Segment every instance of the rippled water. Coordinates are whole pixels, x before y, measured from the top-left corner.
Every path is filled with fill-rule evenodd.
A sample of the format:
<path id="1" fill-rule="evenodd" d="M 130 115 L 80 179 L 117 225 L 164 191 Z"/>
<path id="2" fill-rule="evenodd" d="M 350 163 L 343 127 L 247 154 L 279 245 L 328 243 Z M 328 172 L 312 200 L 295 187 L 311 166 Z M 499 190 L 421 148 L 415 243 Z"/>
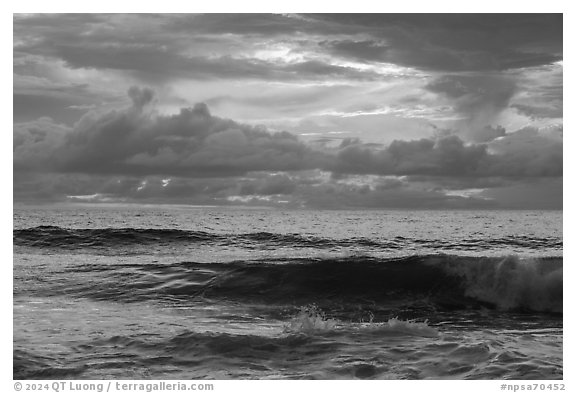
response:
<path id="1" fill-rule="evenodd" d="M 563 371 L 562 212 L 457 212 L 290 211 L 134 206 L 56 206 L 48 208 L 21 207 L 14 210 L 14 378 L 119 378 L 190 379 L 194 378 L 417 379 L 560 379 Z"/>

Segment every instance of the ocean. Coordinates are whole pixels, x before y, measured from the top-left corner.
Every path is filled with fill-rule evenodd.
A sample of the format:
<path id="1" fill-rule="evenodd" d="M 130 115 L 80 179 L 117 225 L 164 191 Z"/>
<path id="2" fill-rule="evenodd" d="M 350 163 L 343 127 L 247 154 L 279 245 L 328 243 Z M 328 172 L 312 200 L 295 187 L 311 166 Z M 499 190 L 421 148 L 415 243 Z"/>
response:
<path id="1" fill-rule="evenodd" d="M 259 208 L 134 205 L 72 205 L 15 206 L 13 237 L 13 379 L 555 379 L 563 379 L 563 244 L 561 211 L 351 211 L 279 210 Z"/>

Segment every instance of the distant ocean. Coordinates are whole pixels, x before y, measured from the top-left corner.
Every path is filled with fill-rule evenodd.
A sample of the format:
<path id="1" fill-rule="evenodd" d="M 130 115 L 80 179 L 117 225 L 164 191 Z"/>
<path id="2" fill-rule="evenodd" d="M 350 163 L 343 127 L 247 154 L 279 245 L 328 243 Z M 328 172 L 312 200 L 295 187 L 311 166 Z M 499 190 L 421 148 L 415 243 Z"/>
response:
<path id="1" fill-rule="evenodd" d="M 562 211 L 331 211 L 248 209 L 220 207 L 65 205 L 48 207 L 15 206 L 14 211 L 13 377 L 19 379 L 563 379 L 563 262 Z"/>

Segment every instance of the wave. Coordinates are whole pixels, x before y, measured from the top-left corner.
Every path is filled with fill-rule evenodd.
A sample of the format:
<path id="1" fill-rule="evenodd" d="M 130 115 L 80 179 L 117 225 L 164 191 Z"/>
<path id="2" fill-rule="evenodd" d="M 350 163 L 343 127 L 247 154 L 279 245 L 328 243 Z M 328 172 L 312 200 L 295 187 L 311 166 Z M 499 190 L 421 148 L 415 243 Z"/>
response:
<path id="1" fill-rule="evenodd" d="M 283 259 L 218 263 L 120 264 L 102 265 L 81 265 L 67 269 L 71 276 L 85 277 L 95 273 L 93 278 L 75 283 L 61 279 L 59 288 L 52 286 L 50 291 L 103 300 L 126 301 L 168 300 L 173 301 L 222 300 L 254 304 L 287 305 L 295 306 L 316 303 L 323 307 L 353 309 L 361 306 L 393 309 L 404 308 L 438 310 L 476 309 L 483 308 L 511 311 L 563 313 L 563 262 L 561 258 L 477 257 L 467 257 L 448 255 L 427 255 L 388 259 L 361 257 L 348 257 L 340 259 Z"/>
<path id="2" fill-rule="evenodd" d="M 500 238 L 480 238 L 460 239 L 454 242 L 438 239 L 413 239 L 399 236 L 389 239 L 377 239 L 359 237 L 336 239 L 298 234 L 284 234 L 265 232 L 227 234 L 173 229 L 125 228 L 75 229 L 53 226 L 39 226 L 31 228 L 13 230 L 13 245 L 32 247 L 74 249 L 84 250 L 92 248 L 138 247 L 151 245 L 198 244 L 208 244 L 245 247 L 264 246 L 326 249 L 359 247 L 383 251 L 388 250 L 400 250 L 410 247 L 423 247 L 434 250 L 458 251 L 463 250 L 485 250 L 504 247 L 520 247 L 534 250 L 547 249 L 557 249 L 562 247 L 562 239 L 525 236 L 504 236 Z"/>
<path id="3" fill-rule="evenodd" d="M 316 323 L 316 329 L 281 331 L 281 327 L 249 332 L 229 332 L 214 330 L 197 330 L 198 326 L 190 326 L 180 330 L 169 329 L 153 334 L 145 330 L 102 332 L 86 336 L 85 340 L 67 343 L 71 353 L 67 356 L 39 356 L 35 351 L 15 349 L 13 353 L 14 365 L 14 379 L 110 379 L 128 375 L 134 379 L 149 379 L 158 376 L 168 379 L 290 379 L 495 379 L 562 379 L 561 331 L 547 331 L 546 335 L 553 346 L 542 347 L 534 335 L 536 331 L 524 329 L 518 336 L 479 331 L 472 334 L 464 334 L 422 322 L 400 320 L 393 318 L 383 323 L 358 323 L 335 320 L 332 326 Z M 313 318 L 317 310 L 308 309 L 307 316 Z M 521 347 L 514 342 L 519 339 Z"/>
<path id="4" fill-rule="evenodd" d="M 499 309 L 526 309 L 538 311 L 549 311 L 561 313 L 563 308 L 563 270 L 562 263 L 552 259 L 547 260 L 531 259 L 521 260 L 513 256 L 472 264 L 463 265 L 452 262 L 442 265 L 443 269 L 449 273 L 459 276 L 465 280 L 465 294 L 470 297 L 497 305 Z"/>
<path id="5" fill-rule="evenodd" d="M 55 226 L 40 226 L 32 228 L 13 230 L 13 241 L 15 245 L 35 247 L 59 247 L 72 249 L 77 248 L 102 247 L 109 247 L 160 243 L 183 242 L 205 242 L 218 240 L 220 236 L 199 231 L 187 231 L 167 229 L 108 228 L 98 229 L 72 229 Z"/>

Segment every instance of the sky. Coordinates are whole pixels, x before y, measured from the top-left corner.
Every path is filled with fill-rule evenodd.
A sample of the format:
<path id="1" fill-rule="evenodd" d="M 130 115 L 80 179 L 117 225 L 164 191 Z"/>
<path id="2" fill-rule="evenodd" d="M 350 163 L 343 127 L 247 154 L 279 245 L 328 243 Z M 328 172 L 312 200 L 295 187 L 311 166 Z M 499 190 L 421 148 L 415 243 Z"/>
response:
<path id="1" fill-rule="evenodd" d="M 13 189 L 14 203 L 123 203 L 262 206 L 286 208 L 371 209 L 562 209 L 563 141 L 563 17 L 557 14 L 15 14 L 13 22 Z"/>

